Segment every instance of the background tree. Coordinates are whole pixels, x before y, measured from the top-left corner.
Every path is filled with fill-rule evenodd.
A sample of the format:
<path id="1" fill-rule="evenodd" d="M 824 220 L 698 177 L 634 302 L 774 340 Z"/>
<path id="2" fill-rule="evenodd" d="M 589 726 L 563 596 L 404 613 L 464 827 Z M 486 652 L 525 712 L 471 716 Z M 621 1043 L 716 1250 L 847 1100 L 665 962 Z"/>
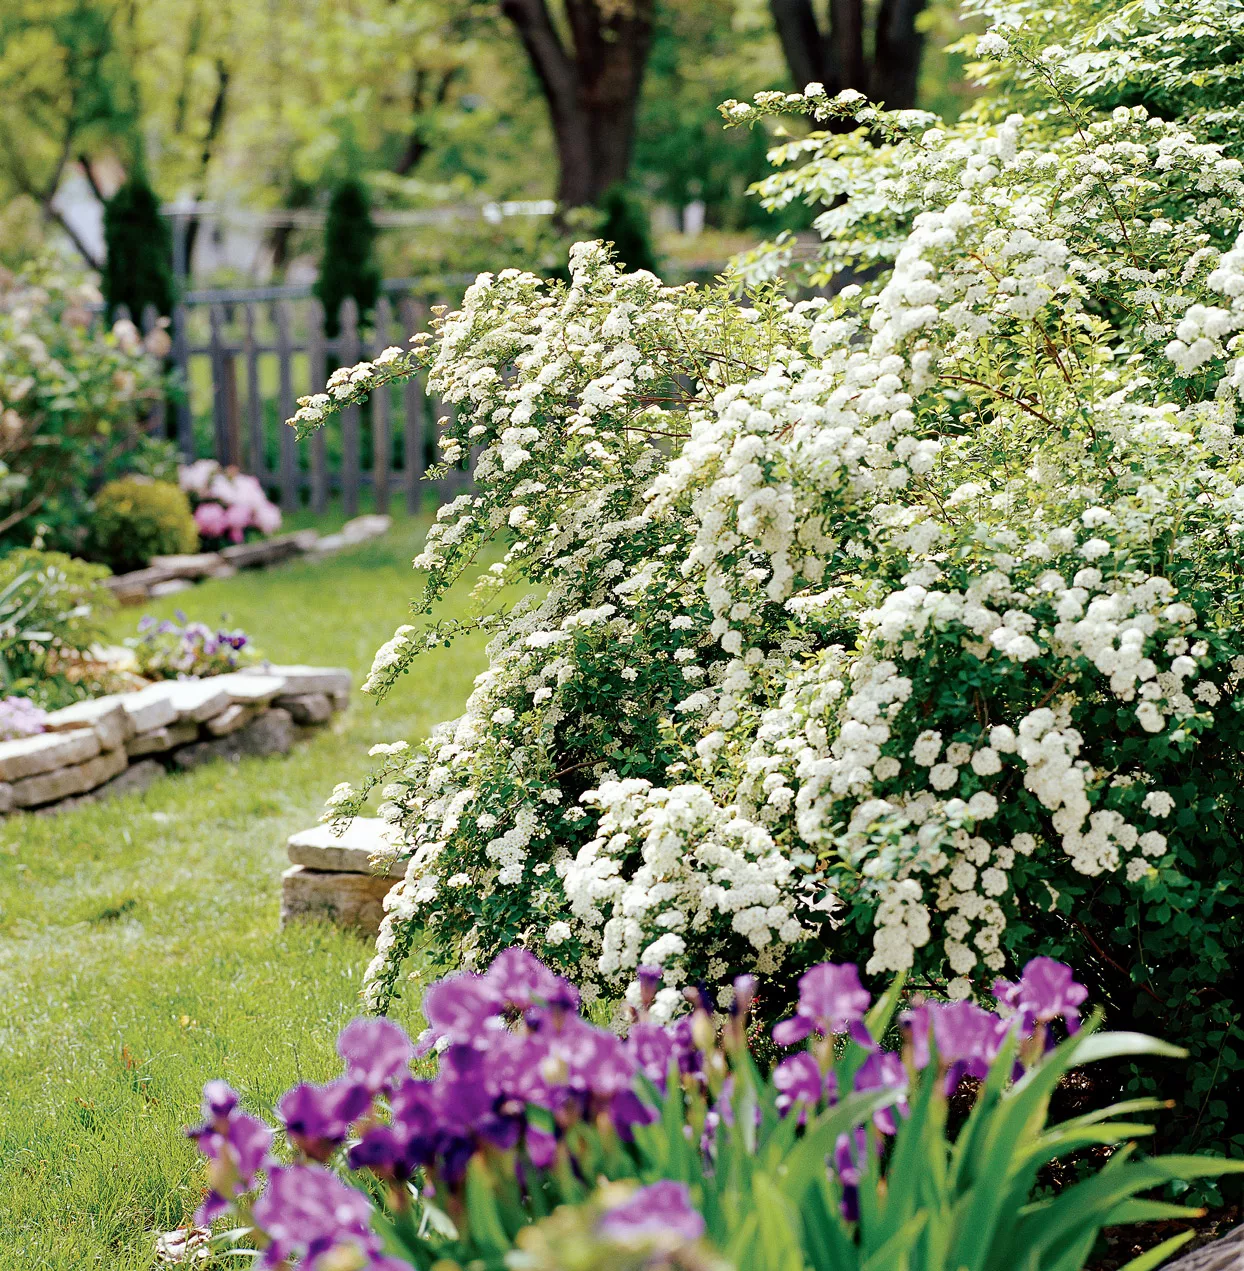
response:
<path id="1" fill-rule="evenodd" d="M 125 304 L 135 322 L 139 321 L 146 305 L 151 303 L 160 315 L 171 315 L 175 299 L 175 286 L 172 269 L 172 245 L 168 222 L 160 213 L 160 203 L 140 168 L 105 204 L 104 225 L 106 256 L 102 271 L 102 289 L 111 314 L 118 305 Z"/>
<path id="2" fill-rule="evenodd" d="M 607 189 L 627 178 L 634 145 L 638 102 L 652 39 L 655 0 L 624 0 L 611 4 L 598 4 L 596 0 L 564 0 L 566 39 L 559 30 L 545 0 L 500 0 L 501 12 L 513 25 L 522 42 L 545 99 L 559 163 L 556 197 L 563 208 L 597 204 Z"/>
<path id="3" fill-rule="evenodd" d="M 884 0 L 867 8 L 862 0 L 828 0 L 828 22 L 820 22 L 812 0 L 769 0 L 769 7 L 792 80 L 798 90 L 810 82 L 821 82 L 831 96 L 846 89 L 855 89 L 895 110 L 914 107 L 923 39 L 915 22 L 924 7 L 924 0 Z"/>
<path id="4" fill-rule="evenodd" d="M 379 298 L 381 274 L 374 252 L 376 230 L 371 218 L 369 196 L 365 185 L 356 178 L 347 178 L 336 187 L 330 203 L 325 228 L 323 251 L 315 292 L 325 309 L 325 331 L 331 338 L 339 333 L 339 309 L 347 297 L 354 297 L 363 318 L 370 314 Z"/>

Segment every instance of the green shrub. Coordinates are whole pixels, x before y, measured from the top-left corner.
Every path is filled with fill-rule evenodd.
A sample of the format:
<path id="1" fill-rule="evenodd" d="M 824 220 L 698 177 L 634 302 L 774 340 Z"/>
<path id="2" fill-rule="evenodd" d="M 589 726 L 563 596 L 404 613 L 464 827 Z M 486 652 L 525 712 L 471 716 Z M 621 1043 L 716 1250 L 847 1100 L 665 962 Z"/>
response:
<path id="1" fill-rule="evenodd" d="M 167 345 L 168 333 L 158 328 L 144 340 L 131 322 L 118 322 L 109 330 L 91 312 L 103 297 L 86 275 L 68 272 L 61 263 L 46 259 L 28 263 L 17 276 L 0 270 L 0 549 L 38 545 L 80 555 L 87 536 L 91 494 L 104 482 L 139 470 L 154 475 L 176 468 L 171 445 L 144 427 L 165 388 L 157 357 Z"/>
<path id="2" fill-rule="evenodd" d="M 17 693 L 50 710 L 106 688 L 106 673 L 91 655 L 91 647 L 103 638 L 102 622 L 116 604 L 102 580 L 108 573 L 104 567 L 77 560 L 62 553 L 20 549 L 0 559 L 0 695 Z"/>
<path id="3" fill-rule="evenodd" d="M 645 270 L 656 272 L 658 264 L 651 240 L 647 214 L 637 199 L 623 185 L 615 184 L 602 195 L 599 207 L 604 219 L 599 231 L 599 237 L 612 244 L 620 265 L 629 270 Z"/>
<path id="4" fill-rule="evenodd" d="M 101 489 L 96 499 L 91 535 L 91 554 L 117 572 L 142 568 L 153 556 L 193 552 L 198 548 L 198 535 L 186 494 L 175 484 L 130 476 L 110 482 Z"/>

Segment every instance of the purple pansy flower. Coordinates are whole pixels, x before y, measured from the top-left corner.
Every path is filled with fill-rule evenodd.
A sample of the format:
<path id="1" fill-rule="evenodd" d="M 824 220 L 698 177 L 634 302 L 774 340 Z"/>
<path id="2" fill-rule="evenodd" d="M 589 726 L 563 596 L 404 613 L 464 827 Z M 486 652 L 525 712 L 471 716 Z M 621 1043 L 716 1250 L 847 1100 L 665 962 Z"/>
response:
<path id="1" fill-rule="evenodd" d="M 415 1049 L 404 1030 L 386 1018 L 364 1017 L 352 1021 L 338 1037 L 337 1050 L 347 1064 L 346 1077 L 376 1094 L 407 1073 Z"/>
<path id="2" fill-rule="evenodd" d="M 597 1232 L 608 1239 L 625 1244 L 643 1243 L 652 1239 L 666 1244 L 672 1240 L 679 1243 L 695 1241 L 705 1233 L 704 1218 L 692 1207 L 688 1186 L 682 1182 L 662 1181 L 640 1188 L 624 1203 L 608 1211 L 599 1221 Z"/>

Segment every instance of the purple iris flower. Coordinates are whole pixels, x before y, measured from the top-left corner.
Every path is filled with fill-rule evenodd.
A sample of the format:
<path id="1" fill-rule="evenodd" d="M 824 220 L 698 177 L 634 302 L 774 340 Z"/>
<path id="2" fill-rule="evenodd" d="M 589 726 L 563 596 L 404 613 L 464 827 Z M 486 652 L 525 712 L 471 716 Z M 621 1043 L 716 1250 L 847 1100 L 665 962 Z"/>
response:
<path id="1" fill-rule="evenodd" d="M 663 979 L 663 967 L 652 965 L 639 965 L 636 974 L 640 988 L 641 1002 L 644 1009 L 648 1009 L 654 1000 L 659 987 Z"/>
<path id="2" fill-rule="evenodd" d="M 815 1112 L 825 1092 L 825 1081 L 819 1065 L 810 1053 L 802 1052 L 782 1060 L 773 1070 L 773 1082 L 779 1093 L 776 1100 L 777 1109 L 783 1117 L 801 1102 L 800 1123 L 805 1119 L 809 1111 Z"/>
<path id="3" fill-rule="evenodd" d="M 640 1100 L 634 1090 L 626 1089 L 615 1093 L 610 1101 L 609 1110 L 610 1119 L 620 1138 L 627 1142 L 634 1141 L 634 1126 L 651 1124 L 659 1118 L 656 1109 Z"/>
<path id="4" fill-rule="evenodd" d="M 367 1129 L 358 1143 L 350 1148 L 347 1157 L 349 1168 L 355 1171 L 366 1169 L 389 1182 L 400 1183 L 409 1180 L 418 1165 L 430 1163 L 431 1155 L 417 1151 L 420 1145 L 413 1143 L 410 1137 L 387 1125 L 375 1125 Z"/>
<path id="5" fill-rule="evenodd" d="M 525 1144 L 528 1156 L 532 1164 L 539 1169 L 549 1169 L 556 1159 L 557 1140 L 555 1135 L 535 1125 L 527 1124 L 525 1131 Z"/>
<path id="6" fill-rule="evenodd" d="M 353 1247 L 365 1254 L 379 1254 L 378 1241 L 370 1229 L 371 1206 L 362 1192 L 343 1183 L 328 1170 L 315 1166 L 274 1167 L 270 1172 L 268 1186 L 254 1204 L 252 1212 L 256 1224 L 272 1240 L 260 1264 L 271 1269 L 300 1254 L 308 1265 L 324 1254 L 339 1247 Z"/>
<path id="7" fill-rule="evenodd" d="M 929 1006 L 922 1004 L 904 1012 L 900 1017 L 900 1023 L 905 1039 L 911 1048 L 911 1060 L 916 1070 L 922 1070 L 927 1067 L 930 1061 L 930 1032 L 932 1025 L 932 1020 Z"/>
<path id="8" fill-rule="evenodd" d="M 220 1121 L 228 1119 L 238 1105 L 239 1097 L 236 1091 L 225 1081 L 218 1079 L 207 1082 L 204 1087 L 202 1097 L 202 1111 L 205 1122 L 214 1124 Z"/>
<path id="9" fill-rule="evenodd" d="M 575 1017 L 567 1021 L 566 1026 L 551 1040 L 550 1055 L 566 1064 L 568 1087 L 573 1091 L 608 1096 L 631 1088 L 636 1069 L 636 1060 L 617 1036 Z"/>
<path id="10" fill-rule="evenodd" d="M 671 1060 L 675 1052 L 675 1042 L 669 1031 L 655 1024 L 641 1021 L 632 1026 L 626 1039 L 626 1047 L 640 1069 L 649 1080 L 661 1090 L 665 1090 Z"/>
<path id="11" fill-rule="evenodd" d="M 933 1035 L 940 1061 L 948 1066 L 946 1077 L 946 1093 L 952 1094 L 964 1076 L 984 1079 L 993 1060 L 996 1056 L 1009 1029 L 1008 1022 L 966 1000 L 948 1005 L 935 1005 L 929 1008 L 932 1015 Z"/>
<path id="12" fill-rule="evenodd" d="M 571 1009 L 577 1009 L 579 999 L 577 990 L 565 980 L 554 973 L 530 952 L 520 947 L 511 947 L 498 954 L 483 978 L 505 1006 L 522 1011 L 541 1003 L 555 1003 L 559 1005 L 569 1000 L 573 1002 Z"/>
<path id="13" fill-rule="evenodd" d="M 600 1235 L 623 1244 L 642 1243 L 649 1240 L 688 1242 L 698 1240 L 705 1232 L 704 1218 L 692 1207 L 688 1186 L 682 1182 L 662 1181 L 638 1189 L 625 1203 L 610 1210 L 600 1220 L 597 1227 Z"/>
<path id="14" fill-rule="evenodd" d="M 338 1052 L 347 1063 L 347 1079 L 366 1087 L 371 1093 L 377 1093 L 405 1075 L 415 1049 L 403 1029 L 385 1018 L 362 1017 L 351 1022 L 340 1034 L 337 1045 Z"/>
<path id="15" fill-rule="evenodd" d="M 826 1035 L 848 1033 L 859 1045 L 874 1050 L 876 1046 L 863 1021 L 871 1002 L 871 996 L 860 982 L 857 967 L 853 964 L 822 963 L 811 968 L 800 977 L 798 1007 L 796 1015 L 776 1025 L 772 1033 L 774 1041 L 783 1046 L 796 1044 L 815 1031 Z"/>
<path id="16" fill-rule="evenodd" d="M 1022 1016 L 1026 1033 L 1031 1033 L 1037 1024 L 1064 1018 L 1069 1035 L 1079 1029 L 1079 1008 L 1088 996 L 1087 987 L 1075 981 L 1071 967 L 1048 957 L 1040 956 L 1029 961 L 1024 968 L 1020 980 L 1015 983 L 1000 980 L 995 983 L 994 994 L 999 1003 Z"/>
<path id="17" fill-rule="evenodd" d="M 423 1000 L 423 1013 L 430 1026 L 420 1041 L 418 1053 L 426 1055 L 434 1042 L 446 1037 L 451 1043 L 467 1045 L 482 1044 L 485 1039 L 482 1035 L 490 1019 L 500 1015 L 503 1008 L 503 998 L 485 977 L 469 971 L 448 976 L 430 986 Z"/>
<path id="18" fill-rule="evenodd" d="M 364 1085 L 344 1079 L 321 1086 L 303 1083 L 287 1092 L 280 1100 L 278 1109 L 289 1139 L 305 1154 L 316 1161 L 325 1162 L 348 1136 L 350 1126 L 371 1108 L 372 1094 Z"/>
<path id="19" fill-rule="evenodd" d="M 841 1210 L 844 1217 L 851 1222 L 859 1221 L 859 1197 L 858 1186 L 868 1148 L 867 1134 L 863 1127 L 857 1127 L 852 1133 L 841 1135 L 836 1142 L 833 1158 L 833 1164 L 842 1188 Z"/>
<path id="20" fill-rule="evenodd" d="M 210 1189 L 195 1218 L 196 1223 L 208 1225 L 224 1212 L 234 1198 L 254 1187 L 258 1170 L 268 1167 L 273 1136 L 270 1127 L 258 1119 L 237 1111 L 237 1095 L 224 1081 L 211 1081 L 205 1087 L 203 1097 L 205 1124 L 186 1132 L 212 1164 L 209 1168 Z"/>
<path id="21" fill-rule="evenodd" d="M 891 1052 L 874 1051 L 868 1057 L 854 1076 L 854 1089 L 858 1092 L 884 1089 L 906 1091 L 908 1080 L 907 1072 L 899 1056 Z M 895 1104 L 875 1111 L 873 1115 L 874 1124 L 883 1133 L 892 1135 L 896 1133 Z M 906 1099 L 899 1099 L 897 1106 L 901 1113 L 906 1111 Z"/>

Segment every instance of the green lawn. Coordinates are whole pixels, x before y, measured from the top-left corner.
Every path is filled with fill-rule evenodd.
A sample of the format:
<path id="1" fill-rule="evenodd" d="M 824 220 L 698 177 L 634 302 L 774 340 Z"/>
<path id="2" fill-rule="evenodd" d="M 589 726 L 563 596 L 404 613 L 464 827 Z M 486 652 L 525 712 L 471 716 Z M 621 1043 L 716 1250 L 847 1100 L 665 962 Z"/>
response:
<path id="1" fill-rule="evenodd" d="M 212 1075 L 230 1079 L 253 1110 L 265 1109 L 298 1078 L 323 1080 L 337 1072 L 333 1044 L 338 1029 L 354 1012 L 370 945 L 319 926 L 277 931 L 278 893 L 287 834 L 314 824 L 334 783 L 362 775 L 373 742 L 422 737 L 435 721 L 457 713 L 483 660 L 482 643 L 468 642 L 434 654 L 380 707 L 356 693 L 348 713 L 288 757 L 215 765 L 162 780 L 147 793 L 53 817 L 19 816 L 0 823 L 0 1269 L 18 1271 L 96 1267 L 116 1271 L 152 1266 L 154 1234 L 185 1222 L 201 1195 L 201 1171 L 181 1128 L 196 1117 L 200 1087 Z M 161 617 L 180 607 L 203 621 L 227 617 L 250 632 L 273 660 L 349 666 L 359 684 L 378 645 L 391 634 L 420 583 L 409 567 L 427 524 L 407 520 L 380 541 L 316 564 L 299 563 L 201 586 L 148 608 Z M 128 609 L 113 624 L 116 636 L 132 632 L 142 610 Z"/>

